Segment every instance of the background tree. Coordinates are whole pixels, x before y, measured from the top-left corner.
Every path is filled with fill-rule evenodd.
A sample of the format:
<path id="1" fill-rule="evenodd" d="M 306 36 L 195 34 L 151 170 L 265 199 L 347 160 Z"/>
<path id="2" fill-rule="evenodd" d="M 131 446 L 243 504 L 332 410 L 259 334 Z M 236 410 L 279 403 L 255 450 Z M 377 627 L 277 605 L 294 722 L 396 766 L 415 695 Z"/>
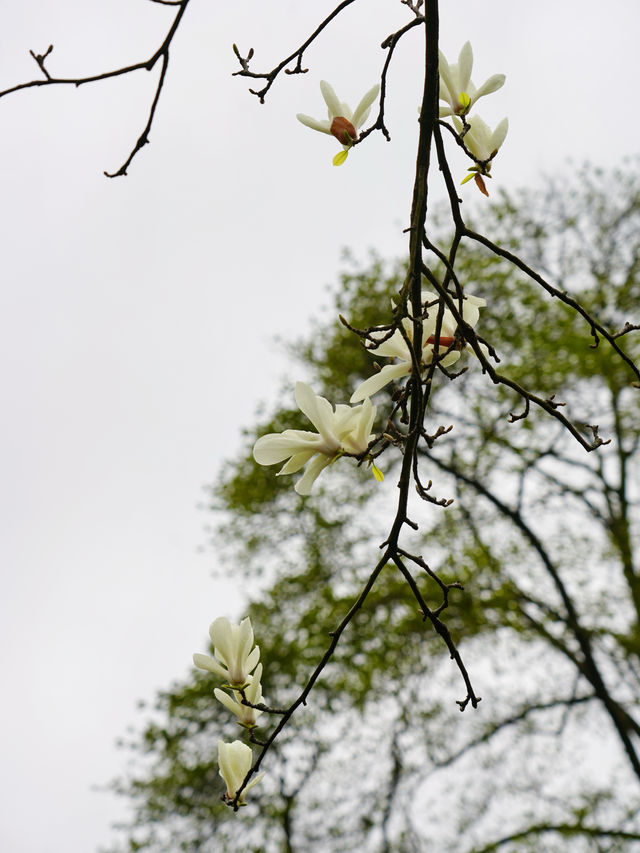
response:
<path id="1" fill-rule="evenodd" d="M 478 714 L 460 716 L 455 703 L 460 685 L 438 637 L 425 635 L 422 619 L 397 570 L 390 566 L 349 628 L 306 707 L 277 742 L 273 768 L 262 783 L 265 792 L 236 817 L 219 802 L 215 744 L 225 717 L 212 695 L 214 680 L 199 673 L 159 696 L 155 716 L 130 744 L 138 758 L 131 776 L 117 785 L 136 805 L 136 817 L 128 833 L 130 850 L 461 850 L 627 850 L 640 839 L 640 619 L 638 476 L 640 402 L 623 363 L 604 347 L 592 347 L 583 320 L 553 302 L 495 255 L 462 247 L 460 277 L 465 289 L 489 295 L 480 333 L 494 343 L 511 377 L 581 413 L 600 412 L 600 434 L 611 442 L 588 456 L 557 424 L 531 410 L 524 418 L 514 395 L 502 385 L 489 400 L 479 364 L 469 355 L 463 374 L 435 389 L 428 431 L 437 437 L 423 453 L 423 464 L 439 498 L 455 499 L 450 507 L 432 506 L 429 532 L 416 534 L 415 552 L 428 543 L 431 564 L 423 570 L 462 584 L 450 592 L 449 626 L 482 688 Z M 263 652 L 266 702 L 284 707 L 299 694 L 306 672 L 322 654 L 338 614 L 348 609 L 385 527 L 379 525 L 396 475 L 388 468 L 383 489 L 364 471 L 354 486 L 353 472 L 332 472 L 312 498 L 299 498 L 289 482 L 256 465 L 249 452 L 229 465 L 211 491 L 213 509 L 223 513 L 222 529 L 236 544 L 226 555 L 227 570 L 244 576 L 251 618 Z M 548 181 L 544 191 L 503 197 L 483 215 L 486 232 L 555 280 L 612 330 L 623 329 L 640 296 L 640 180 L 632 170 L 605 172 L 585 167 L 574 181 Z M 371 355 L 339 323 L 322 321 L 290 350 L 306 366 L 313 386 L 331 398 L 371 373 Z M 359 328 L 375 323 L 403 280 L 403 266 L 373 258 L 366 268 L 342 274 L 336 297 L 337 309 Z M 301 424 L 299 413 L 281 406 L 246 435 L 248 452 L 257 435 Z M 627 351 L 638 357 L 638 342 L 628 335 Z"/>

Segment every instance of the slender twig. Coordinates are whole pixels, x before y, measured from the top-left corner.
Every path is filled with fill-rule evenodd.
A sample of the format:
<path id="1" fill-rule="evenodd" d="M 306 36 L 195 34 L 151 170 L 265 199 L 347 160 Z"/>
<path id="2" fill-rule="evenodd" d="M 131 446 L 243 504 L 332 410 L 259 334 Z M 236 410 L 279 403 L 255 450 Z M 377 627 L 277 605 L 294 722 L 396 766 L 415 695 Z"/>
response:
<path id="1" fill-rule="evenodd" d="M 304 52 L 315 40 L 330 22 L 338 16 L 344 8 L 352 4 L 356 0 L 343 0 L 322 22 L 303 44 L 282 61 L 269 72 L 254 72 L 249 69 L 249 62 L 253 56 L 253 48 L 249 51 L 246 57 L 242 57 L 237 46 L 233 45 L 234 52 L 241 66 L 239 71 L 234 72 L 233 76 L 242 76 L 257 79 L 266 79 L 266 85 L 260 90 L 249 89 L 251 93 L 256 95 L 263 105 L 267 93 L 282 70 L 289 74 L 307 73 L 307 69 L 303 69 L 301 64 Z M 285 67 L 296 59 L 296 66 L 290 70 Z"/>
<path id="2" fill-rule="evenodd" d="M 46 66 L 45 61 L 53 51 L 53 45 L 50 45 L 43 55 L 30 52 L 44 77 L 21 83 L 0 91 L 0 98 L 16 92 L 36 87 L 61 85 L 66 86 L 72 85 L 76 87 L 129 74 L 141 70 L 151 71 L 160 60 L 161 68 L 147 123 L 123 165 L 113 173 L 103 172 L 108 178 L 126 175 L 127 169 L 136 155 L 149 141 L 149 135 L 163 86 L 169 62 L 169 48 L 179 26 L 190 0 L 180 0 L 180 2 L 168 2 L 168 0 L 151 0 L 161 5 L 171 5 L 179 7 L 171 26 L 161 45 L 149 59 L 98 74 L 81 77 L 59 77 L 52 75 Z"/>

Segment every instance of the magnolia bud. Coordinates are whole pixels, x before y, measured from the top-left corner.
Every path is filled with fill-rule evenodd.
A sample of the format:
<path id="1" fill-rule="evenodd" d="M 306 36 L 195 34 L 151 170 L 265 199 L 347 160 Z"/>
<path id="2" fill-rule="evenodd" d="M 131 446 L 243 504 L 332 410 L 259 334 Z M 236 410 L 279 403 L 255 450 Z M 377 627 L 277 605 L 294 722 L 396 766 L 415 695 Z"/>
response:
<path id="1" fill-rule="evenodd" d="M 349 145 L 356 141 L 358 136 L 354 125 L 347 119 L 341 116 L 338 116 L 333 119 L 330 129 L 330 133 L 335 136 L 342 145 Z"/>

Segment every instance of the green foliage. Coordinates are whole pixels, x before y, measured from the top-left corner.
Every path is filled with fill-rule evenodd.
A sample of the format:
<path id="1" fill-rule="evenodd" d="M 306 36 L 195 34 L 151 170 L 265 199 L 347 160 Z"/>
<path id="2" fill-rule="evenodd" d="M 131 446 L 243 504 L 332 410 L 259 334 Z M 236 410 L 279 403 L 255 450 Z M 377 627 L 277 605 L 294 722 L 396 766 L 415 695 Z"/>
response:
<path id="1" fill-rule="evenodd" d="M 488 299 L 476 330 L 497 349 L 500 372 L 541 396 L 566 401 L 565 414 L 584 424 L 598 423 L 609 444 L 588 456 L 549 416 L 537 410 L 511 424 L 508 415 L 523 408 L 511 389 L 491 384 L 472 355 L 464 354 L 459 366 L 469 368 L 451 382 L 437 375 L 427 429 L 454 424 L 423 456 L 424 475 L 438 494 L 456 498 L 448 510 L 420 503 L 410 510 L 421 526 L 412 545 L 446 582 L 460 582 L 443 616 L 484 696 L 479 712 L 460 715 L 454 701 L 462 691 L 445 648 L 421 616 L 396 568 L 388 565 L 341 640 L 334 658 L 266 761 L 267 775 L 239 816 L 220 805 L 214 742 L 237 732 L 211 697 L 216 678 L 198 673 L 158 697 L 157 714 L 133 744 L 141 766 L 121 787 L 138 808 L 129 850 L 269 851 L 618 850 L 638 836 L 639 774 L 635 772 L 626 739 L 640 736 L 640 600 L 637 491 L 640 392 L 631 387 L 632 373 L 605 342 L 594 348 L 588 322 L 497 257 L 467 241 L 460 249 L 457 266 L 464 289 Z M 249 452 L 258 435 L 307 425 L 285 389 L 281 406 L 247 434 L 242 454 L 226 466 L 210 494 L 227 539 L 234 541 L 224 562 L 245 577 L 252 591 L 247 607 L 265 666 L 264 688 L 268 703 L 281 707 L 296 698 L 375 563 L 377 547 L 386 533 L 399 458 L 392 447 L 379 461 L 387 476 L 382 486 L 348 459 L 328 469 L 307 499 L 294 493 L 291 478 L 255 464 Z M 550 185 L 546 191 L 507 197 L 482 212 L 482 232 L 516 252 L 615 331 L 638 316 L 640 237 L 640 180 L 585 169 L 577 186 Z M 373 357 L 333 315 L 290 349 L 319 393 L 343 403 L 356 383 L 372 373 Z M 374 255 L 366 267 L 341 274 L 335 308 L 356 328 L 389 321 L 391 299 L 404 281 L 404 263 L 387 264 Z M 425 573 L 415 578 L 428 604 L 437 601 L 438 590 Z M 618 339 L 630 356 L 639 359 L 638 332 Z M 380 412 L 389 408 L 392 387 L 375 396 Z M 431 239 L 445 246 L 444 231 L 436 226 Z"/>

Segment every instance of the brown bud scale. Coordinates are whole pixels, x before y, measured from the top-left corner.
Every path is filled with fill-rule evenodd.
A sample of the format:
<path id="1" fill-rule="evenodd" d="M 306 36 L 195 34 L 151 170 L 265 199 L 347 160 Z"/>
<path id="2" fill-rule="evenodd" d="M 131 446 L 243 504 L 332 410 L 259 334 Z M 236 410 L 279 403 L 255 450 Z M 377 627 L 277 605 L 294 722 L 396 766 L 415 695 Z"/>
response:
<path id="1" fill-rule="evenodd" d="M 344 145 L 348 145 L 357 140 L 357 131 L 351 122 L 344 117 L 338 116 L 333 119 L 330 129 L 331 134 L 338 139 L 339 142 Z"/>

